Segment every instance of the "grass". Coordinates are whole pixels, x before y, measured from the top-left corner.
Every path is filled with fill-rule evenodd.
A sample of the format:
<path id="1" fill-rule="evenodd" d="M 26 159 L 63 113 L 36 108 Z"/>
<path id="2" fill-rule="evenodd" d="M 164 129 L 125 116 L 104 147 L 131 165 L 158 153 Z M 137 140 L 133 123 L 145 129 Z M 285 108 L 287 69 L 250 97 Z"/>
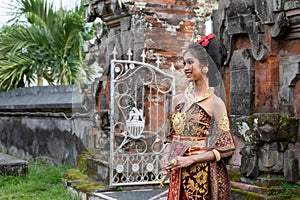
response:
<path id="1" fill-rule="evenodd" d="M 57 167 L 45 164 L 38 162 L 30 162 L 29 165 L 29 171 L 27 175 L 23 177 L 5 176 L 0 176 L 0 200 L 77 200 L 80 198 L 74 197 L 67 192 L 67 188 L 62 182 L 62 176 L 64 171 L 71 167 L 65 166 L 57 166 Z"/>

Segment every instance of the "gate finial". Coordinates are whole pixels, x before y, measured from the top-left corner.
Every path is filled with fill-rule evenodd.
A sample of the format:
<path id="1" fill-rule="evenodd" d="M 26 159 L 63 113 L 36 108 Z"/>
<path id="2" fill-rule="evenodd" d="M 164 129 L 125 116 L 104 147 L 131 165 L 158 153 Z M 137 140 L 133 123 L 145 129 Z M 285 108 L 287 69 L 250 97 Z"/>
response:
<path id="1" fill-rule="evenodd" d="M 116 60 L 116 56 L 118 53 L 116 49 L 116 47 L 114 47 L 114 49 L 112 53 L 113 55 L 113 59 Z"/>
<path id="2" fill-rule="evenodd" d="M 145 63 L 145 59 L 146 55 L 145 53 L 145 49 L 144 48 L 141 56 L 142 58 L 142 62 Z"/>
<path id="3" fill-rule="evenodd" d="M 159 66 L 161 63 L 160 59 L 159 54 L 157 54 L 157 58 L 156 65 L 157 63 L 157 68 L 159 68 Z"/>
<path id="4" fill-rule="evenodd" d="M 175 70 L 174 64 L 172 61 L 170 69 L 173 74 Z"/>
<path id="5" fill-rule="evenodd" d="M 129 48 L 128 51 L 127 56 L 128 54 L 128 59 L 130 62 L 131 58 L 132 54 L 133 55 L 131 52 L 131 48 Z"/>

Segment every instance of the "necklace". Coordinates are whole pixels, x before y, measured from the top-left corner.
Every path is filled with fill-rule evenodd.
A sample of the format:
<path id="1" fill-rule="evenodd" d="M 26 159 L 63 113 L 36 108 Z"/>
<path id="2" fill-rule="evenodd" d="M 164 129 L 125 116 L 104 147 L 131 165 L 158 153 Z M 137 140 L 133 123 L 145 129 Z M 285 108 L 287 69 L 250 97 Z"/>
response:
<path id="1" fill-rule="evenodd" d="M 187 100 L 187 108 L 188 108 L 194 103 L 196 103 L 204 100 L 208 98 L 213 94 L 214 94 L 214 90 L 215 89 L 211 88 L 202 95 L 195 97 L 193 96 L 192 91 L 195 89 L 193 88 L 195 87 L 191 86 L 187 88 L 186 89 L 184 93 L 184 94 Z M 173 128 L 176 133 L 182 133 L 184 129 L 184 124 L 186 120 L 186 113 L 184 112 L 176 112 L 172 117 Z M 189 130 L 189 125 L 188 128 Z"/>
<path id="2" fill-rule="evenodd" d="M 186 88 L 185 92 L 185 96 L 187 99 L 187 104 L 189 108 L 193 103 L 196 103 L 204 100 L 208 98 L 213 94 L 214 94 L 214 90 L 213 88 L 209 88 L 208 91 L 207 90 L 204 94 L 194 97 L 192 93 L 192 91 L 195 89 L 193 88 L 195 87 L 191 86 L 187 88 Z"/>

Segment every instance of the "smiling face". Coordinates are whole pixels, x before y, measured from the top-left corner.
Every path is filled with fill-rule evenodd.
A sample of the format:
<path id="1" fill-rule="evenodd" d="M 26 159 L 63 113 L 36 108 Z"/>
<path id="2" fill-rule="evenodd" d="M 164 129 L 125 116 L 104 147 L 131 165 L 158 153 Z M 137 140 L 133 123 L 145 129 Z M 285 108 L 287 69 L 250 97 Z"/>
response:
<path id="1" fill-rule="evenodd" d="M 184 72 L 189 83 L 190 82 L 194 82 L 199 80 L 202 78 L 201 67 L 202 67 L 200 61 L 196 58 L 188 51 L 184 54 L 183 60 L 184 58 L 183 64 L 184 62 Z"/>

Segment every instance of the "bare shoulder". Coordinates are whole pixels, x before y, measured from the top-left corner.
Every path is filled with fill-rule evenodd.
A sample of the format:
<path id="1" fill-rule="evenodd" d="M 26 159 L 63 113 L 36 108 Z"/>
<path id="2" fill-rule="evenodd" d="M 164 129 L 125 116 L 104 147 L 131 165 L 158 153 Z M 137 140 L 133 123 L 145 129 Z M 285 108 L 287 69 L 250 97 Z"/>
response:
<path id="1" fill-rule="evenodd" d="M 173 99 L 172 112 L 176 111 L 175 110 L 175 107 L 179 104 L 183 102 L 185 102 L 185 98 L 184 94 L 180 93 L 182 94 L 178 94 L 173 97 Z"/>
<path id="2" fill-rule="evenodd" d="M 184 93 L 179 93 L 181 94 L 178 94 L 174 97 L 173 102 L 176 104 L 178 104 L 186 101 Z"/>
<path id="3" fill-rule="evenodd" d="M 224 113 L 225 111 L 226 113 L 226 107 L 225 103 L 221 98 L 216 95 L 213 95 L 212 98 L 213 102 L 213 106 L 216 111 L 220 111 Z"/>

